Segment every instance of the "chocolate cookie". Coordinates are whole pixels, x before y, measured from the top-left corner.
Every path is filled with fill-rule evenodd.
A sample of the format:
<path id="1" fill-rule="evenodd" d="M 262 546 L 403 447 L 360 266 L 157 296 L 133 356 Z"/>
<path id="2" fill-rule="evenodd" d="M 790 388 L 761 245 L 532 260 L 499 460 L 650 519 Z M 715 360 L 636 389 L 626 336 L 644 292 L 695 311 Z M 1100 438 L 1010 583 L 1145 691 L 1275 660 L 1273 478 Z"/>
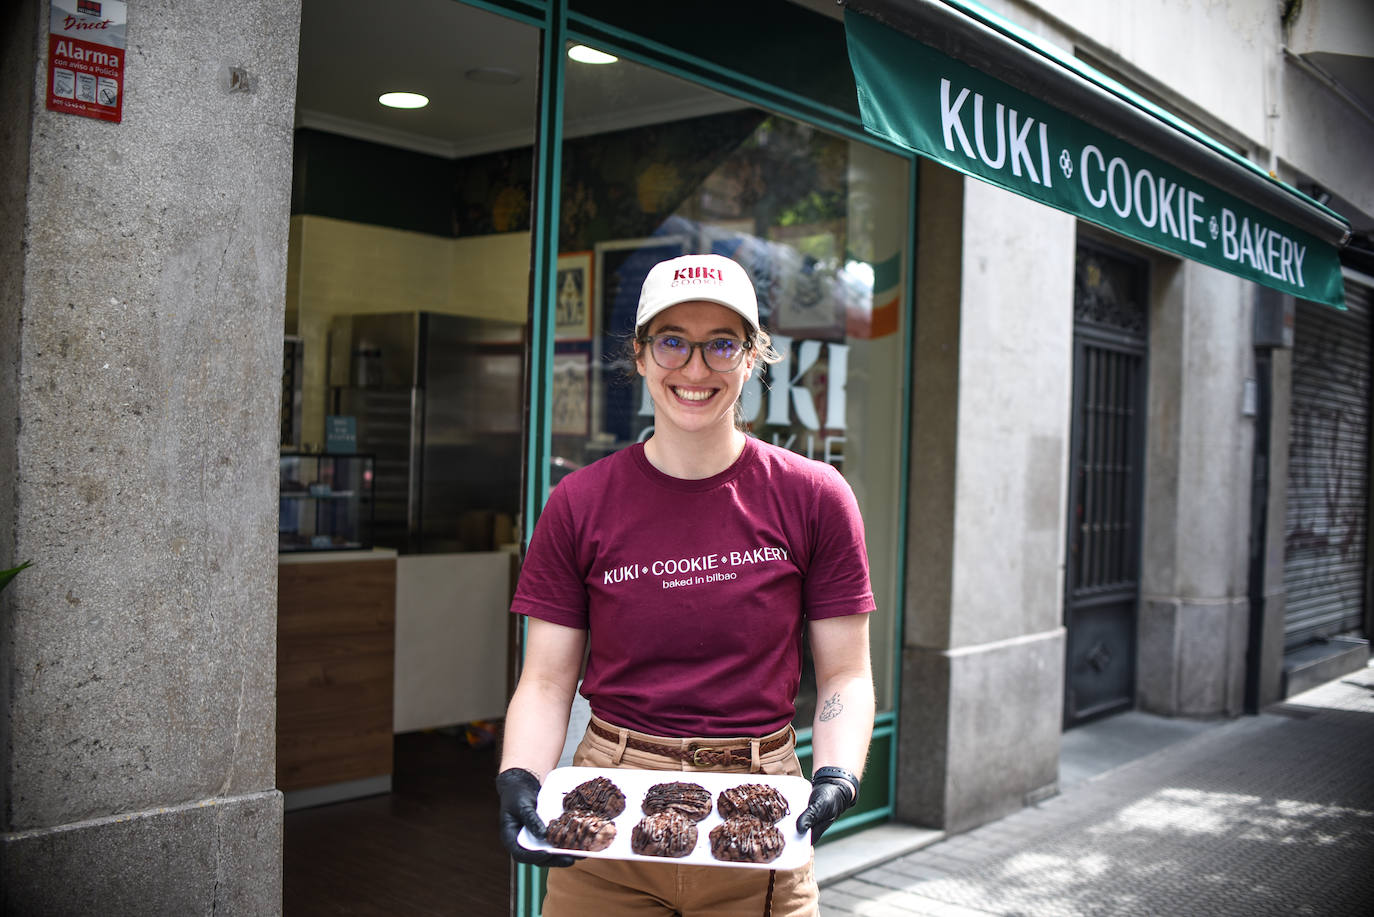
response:
<path id="1" fill-rule="evenodd" d="M 633 829 L 631 837 L 631 849 L 635 854 L 664 857 L 683 857 L 692 851 L 696 845 L 698 833 L 696 824 L 678 812 L 666 811 L 644 816 Z"/>
<path id="2" fill-rule="evenodd" d="M 653 785 L 647 792 L 642 803 L 642 809 L 645 814 L 653 814 L 666 811 L 675 811 L 695 822 L 699 822 L 711 813 L 712 805 L 712 794 L 699 784 L 687 782 L 671 782 Z"/>
<path id="3" fill-rule="evenodd" d="M 606 849 L 613 841 L 617 832 L 613 822 L 585 812 L 566 812 L 547 824 L 546 840 L 552 845 L 559 848 L 592 851 L 600 851 Z"/>
<path id="4" fill-rule="evenodd" d="M 773 861 L 782 853 L 785 843 L 781 831 L 774 825 L 751 815 L 740 815 L 728 818 L 709 833 L 711 853 L 718 860 L 733 862 L 764 863 Z"/>
<path id="5" fill-rule="evenodd" d="M 771 825 L 778 821 L 790 811 L 788 803 L 779 791 L 770 786 L 759 784 L 744 784 L 721 791 L 717 801 L 717 809 L 722 817 L 726 819 L 741 815 L 752 815 Z"/>
<path id="6" fill-rule="evenodd" d="M 596 815 L 605 819 L 613 819 L 626 809 L 626 796 L 614 783 L 604 776 L 599 776 L 579 785 L 564 795 L 563 806 L 565 812 L 578 812 Z"/>

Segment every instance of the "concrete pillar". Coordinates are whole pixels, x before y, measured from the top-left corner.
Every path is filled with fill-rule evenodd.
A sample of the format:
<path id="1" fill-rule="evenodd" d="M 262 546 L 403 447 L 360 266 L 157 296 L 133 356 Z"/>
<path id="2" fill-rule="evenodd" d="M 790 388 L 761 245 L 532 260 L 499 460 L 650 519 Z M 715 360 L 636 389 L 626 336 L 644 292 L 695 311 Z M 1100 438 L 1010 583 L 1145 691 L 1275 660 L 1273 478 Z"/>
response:
<path id="1" fill-rule="evenodd" d="M 923 160 L 919 178 L 915 361 L 906 617 L 897 808 L 901 820 L 958 831 L 992 820 L 1054 790 L 1057 780 L 1064 674 L 1062 613 L 1065 498 L 1072 367 L 1074 220 L 1058 212 Z"/>
<path id="2" fill-rule="evenodd" d="M 1254 371 L 1250 283 L 1194 262 L 1159 262 L 1154 270 L 1150 336 L 1150 368 L 1138 671 L 1138 707 L 1158 714 L 1196 716 L 1237 715 L 1242 712 L 1249 613 L 1247 576 L 1254 420 L 1245 414 L 1245 381 Z"/>
<path id="3" fill-rule="evenodd" d="M 278 414 L 299 4 L 258 0 L 216 5 L 150 0 L 130 3 L 122 124 L 50 112 L 44 107 L 49 3 L 20 0 L 4 10 L 0 190 L 0 568 L 25 559 L 34 562 L 0 597 L 0 811 L 0 912 L 16 915 L 278 914 L 281 907 L 281 799 L 274 787 L 276 552 Z M 246 69 L 249 91 L 230 92 L 229 66 Z"/>

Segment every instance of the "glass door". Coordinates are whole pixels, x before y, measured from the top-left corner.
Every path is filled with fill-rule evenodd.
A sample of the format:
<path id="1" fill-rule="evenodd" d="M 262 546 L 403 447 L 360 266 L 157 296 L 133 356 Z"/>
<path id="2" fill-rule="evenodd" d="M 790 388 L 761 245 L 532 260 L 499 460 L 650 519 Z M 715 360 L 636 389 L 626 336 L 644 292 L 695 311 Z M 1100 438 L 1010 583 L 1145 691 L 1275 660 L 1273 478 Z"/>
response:
<path id="1" fill-rule="evenodd" d="M 905 290 L 910 160 L 625 59 L 589 63 L 572 40 L 567 47 L 559 194 L 551 437 L 553 478 L 652 435 L 653 405 L 628 356 L 639 289 L 647 269 L 661 259 L 687 253 L 720 253 L 743 265 L 758 289 L 761 320 L 785 359 L 749 380 L 742 401 L 749 434 L 837 467 L 855 492 L 864 516 L 878 610 L 871 621 L 880 712 L 893 711 L 900 530 L 906 330 Z M 816 704 L 809 664 L 798 700 L 797 726 L 806 741 Z M 887 760 L 880 740 L 871 758 Z"/>

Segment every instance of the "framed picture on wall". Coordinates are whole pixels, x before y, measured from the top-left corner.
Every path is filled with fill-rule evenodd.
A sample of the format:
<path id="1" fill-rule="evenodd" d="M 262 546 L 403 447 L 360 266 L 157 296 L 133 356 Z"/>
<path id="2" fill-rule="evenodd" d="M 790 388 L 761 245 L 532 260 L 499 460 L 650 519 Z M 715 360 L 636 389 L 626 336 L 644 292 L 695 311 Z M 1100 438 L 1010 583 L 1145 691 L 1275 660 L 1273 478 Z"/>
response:
<path id="1" fill-rule="evenodd" d="M 593 252 L 564 253 L 557 258 L 556 269 L 555 320 L 555 339 L 561 341 L 588 341 L 592 334 L 592 290 Z"/>
<path id="2" fill-rule="evenodd" d="M 620 359 L 632 333 L 640 291 L 645 277 L 654 264 L 687 253 L 689 239 L 679 234 L 600 242 L 595 247 L 594 285 L 595 325 L 593 330 L 592 379 L 592 436 L 602 441 L 623 444 L 636 441 L 642 429 L 652 423 L 652 415 L 645 417 L 643 399 L 632 368 Z"/>
<path id="3" fill-rule="evenodd" d="M 573 353 L 555 354 L 553 366 L 552 407 L 552 434 L 557 435 L 571 435 L 586 436 L 588 432 L 590 411 L 590 393 L 589 374 L 590 356 L 586 351 Z"/>
<path id="4" fill-rule="evenodd" d="M 700 225 L 701 240 L 699 244 L 700 250 L 730 256 L 743 240 L 754 237 L 756 226 L 754 219 L 731 219 L 729 220 L 712 220 L 704 222 Z"/>
<path id="5" fill-rule="evenodd" d="M 770 276 L 767 283 L 758 278 L 760 298 L 770 302 L 774 329 L 779 333 L 791 336 L 829 340 L 842 340 L 845 334 L 846 311 L 836 275 L 843 262 L 843 225 L 812 224 L 773 228 L 770 232 Z"/>

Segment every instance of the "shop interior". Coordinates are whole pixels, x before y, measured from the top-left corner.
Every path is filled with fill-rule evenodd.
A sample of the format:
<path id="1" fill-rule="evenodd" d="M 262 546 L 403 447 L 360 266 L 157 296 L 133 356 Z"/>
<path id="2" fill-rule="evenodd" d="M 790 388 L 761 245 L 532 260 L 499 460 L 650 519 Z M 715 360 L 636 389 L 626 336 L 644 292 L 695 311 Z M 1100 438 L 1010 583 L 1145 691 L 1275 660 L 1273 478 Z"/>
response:
<path id="1" fill-rule="evenodd" d="M 534 128 L 537 108 L 539 37 L 535 27 L 451 0 L 413 0 L 393 5 L 305 0 L 302 16 L 283 362 L 279 596 L 277 785 L 286 795 L 284 891 L 286 914 L 502 913 L 509 895 L 508 861 L 496 837 L 494 778 L 500 723 L 513 671 L 514 621 L 507 611 L 519 557 Z M 758 282 L 764 322 L 796 347 L 786 382 L 745 392 L 752 433 L 841 466 L 864 507 L 880 608 L 877 627 L 893 627 L 901 393 L 890 381 L 903 361 L 898 296 L 904 274 L 883 269 L 904 249 L 908 171 L 906 162 L 636 63 L 583 63 L 570 52 L 565 79 L 550 481 L 648 435 L 653 412 L 620 353 L 643 271 L 660 258 L 689 251 L 720 251 L 747 263 Z M 427 94 L 423 108 L 384 108 L 378 96 L 400 90 Z M 890 660 L 877 659 L 881 709 L 892 706 Z M 810 724 L 814 700 L 803 683 L 797 724 Z"/>

